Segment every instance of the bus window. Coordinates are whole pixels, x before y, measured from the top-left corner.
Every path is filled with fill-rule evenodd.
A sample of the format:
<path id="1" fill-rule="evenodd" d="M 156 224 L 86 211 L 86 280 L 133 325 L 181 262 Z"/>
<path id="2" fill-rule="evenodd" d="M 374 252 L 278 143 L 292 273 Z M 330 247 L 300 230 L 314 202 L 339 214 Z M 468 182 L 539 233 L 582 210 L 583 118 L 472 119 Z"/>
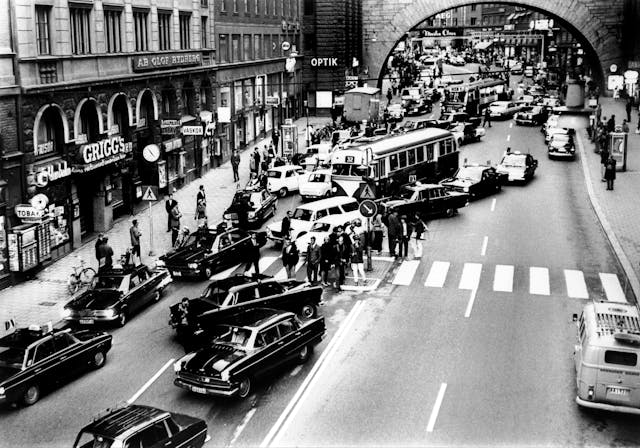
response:
<path id="1" fill-rule="evenodd" d="M 347 176 L 351 175 L 350 170 L 352 165 L 348 164 L 332 164 L 332 174 L 336 175 L 340 175 Z"/>
<path id="2" fill-rule="evenodd" d="M 381 178 L 385 176 L 386 172 L 385 167 L 385 159 L 381 160 L 377 163 L 378 172 L 377 173 L 377 177 Z"/>
<path id="3" fill-rule="evenodd" d="M 434 149 L 435 145 L 434 144 L 431 144 L 427 145 L 427 161 L 433 161 L 434 159 Z"/>
<path id="4" fill-rule="evenodd" d="M 637 360 L 637 354 L 635 353 L 607 350 L 605 353 L 605 363 L 612 364 L 627 366 L 636 366 Z"/>
<path id="5" fill-rule="evenodd" d="M 425 147 L 423 146 L 416 148 L 417 156 L 417 162 L 423 162 L 424 160 Z"/>
<path id="6" fill-rule="evenodd" d="M 390 171 L 393 171 L 398 169 L 398 155 L 396 154 L 392 154 L 390 157 Z"/>
<path id="7" fill-rule="evenodd" d="M 403 151 L 399 153 L 399 167 L 402 168 L 407 166 L 407 155 L 406 151 Z"/>
<path id="8" fill-rule="evenodd" d="M 408 159 L 408 165 L 411 166 L 415 164 L 416 162 L 416 150 L 412 148 L 407 151 Z"/>

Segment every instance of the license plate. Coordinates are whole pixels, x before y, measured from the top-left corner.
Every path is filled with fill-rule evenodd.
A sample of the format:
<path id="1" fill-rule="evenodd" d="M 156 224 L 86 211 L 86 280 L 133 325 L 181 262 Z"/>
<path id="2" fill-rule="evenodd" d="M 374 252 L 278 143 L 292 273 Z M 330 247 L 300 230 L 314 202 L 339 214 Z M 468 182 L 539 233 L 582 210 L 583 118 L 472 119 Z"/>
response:
<path id="1" fill-rule="evenodd" d="M 182 273 L 178 271 L 174 271 L 176 272 L 173 272 L 173 275 L 177 277 L 183 276 L 182 275 Z"/>
<path id="2" fill-rule="evenodd" d="M 627 396 L 631 393 L 629 389 L 620 388 L 616 387 L 608 387 L 607 390 L 609 394 L 614 395 L 623 396 Z"/>
<path id="3" fill-rule="evenodd" d="M 81 319 L 79 320 L 80 324 L 85 324 L 89 325 L 94 324 L 94 320 L 92 319 Z"/>
<path id="4" fill-rule="evenodd" d="M 202 394 L 206 394 L 206 389 L 202 387 L 190 386 L 190 390 L 193 392 Z"/>

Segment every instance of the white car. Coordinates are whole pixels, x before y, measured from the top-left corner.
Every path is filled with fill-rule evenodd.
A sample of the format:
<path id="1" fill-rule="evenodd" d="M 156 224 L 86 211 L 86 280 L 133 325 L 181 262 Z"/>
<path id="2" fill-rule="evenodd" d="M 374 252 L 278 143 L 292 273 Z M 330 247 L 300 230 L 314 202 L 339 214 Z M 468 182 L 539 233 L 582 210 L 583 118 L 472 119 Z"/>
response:
<path id="1" fill-rule="evenodd" d="M 298 191 L 301 176 L 305 175 L 306 171 L 298 165 L 286 165 L 270 168 L 267 172 L 267 176 L 268 180 L 267 185 L 267 190 L 271 193 L 280 195 L 282 197 L 286 196 L 289 192 Z"/>
<path id="2" fill-rule="evenodd" d="M 309 146 L 305 155 L 304 160 L 301 164 L 309 171 L 311 171 L 317 167 L 323 165 L 328 165 L 330 161 L 330 158 L 332 150 L 332 145 L 328 142 L 323 143 L 315 144 Z"/>
<path id="3" fill-rule="evenodd" d="M 299 191 L 303 200 L 314 200 L 332 196 L 331 185 L 331 169 L 319 169 L 308 173 L 308 176 L 304 177 L 303 178 L 300 184 Z"/>
<path id="4" fill-rule="evenodd" d="M 320 246 L 323 244 L 325 237 L 331 235 L 337 226 L 344 226 L 352 223 L 356 224 L 354 228 L 357 235 L 361 237 L 366 232 L 366 227 L 361 219 L 355 219 L 355 220 L 339 215 L 335 216 L 328 216 L 319 220 L 314 223 L 309 232 L 303 234 L 295 240 L 296 246 L 301 254 L 306 254 L 306 249 L 310 241 L 311 237 L 315 237 L 316 243 Z"/>
<path id="5" fill-rule="evenodd" d="M 491 117 L 496 118 L 506 118 L 511 117 L 522 108 L 514 102 L 510 101 L 495 101 L 489 105 L 489 112 Z"/>
<path id="6" fill-rule="evenodd" d="M 398 104 L 392 104 L 387 107 L 388 113 L 389 111 L 389 116 L 391 119 L 400 120 L 404 118 L 406 112 L 402 105 Z"/>

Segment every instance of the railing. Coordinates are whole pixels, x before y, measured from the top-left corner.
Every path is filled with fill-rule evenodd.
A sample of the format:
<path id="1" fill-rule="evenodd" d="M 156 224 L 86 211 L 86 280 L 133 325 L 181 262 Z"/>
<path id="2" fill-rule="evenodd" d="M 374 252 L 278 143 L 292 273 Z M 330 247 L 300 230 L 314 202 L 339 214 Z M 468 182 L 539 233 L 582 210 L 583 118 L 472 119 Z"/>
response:
<path id="1" fill-rule="evenodd" d="M 40 83 L 45 84 L 54 83 L 58 82 L 57 65 L 57 61 L 38 62 L 38 67 L 40 79 Z"/>

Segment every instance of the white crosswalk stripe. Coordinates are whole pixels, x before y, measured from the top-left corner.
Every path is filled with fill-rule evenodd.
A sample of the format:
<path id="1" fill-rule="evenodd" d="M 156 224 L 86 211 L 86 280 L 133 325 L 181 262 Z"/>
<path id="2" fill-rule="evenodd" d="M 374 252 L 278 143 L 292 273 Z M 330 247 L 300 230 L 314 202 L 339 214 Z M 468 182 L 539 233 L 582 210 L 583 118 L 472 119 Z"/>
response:
<path id="1" fill-rule="evenodd" d="M 450 262 L 434 261 L 425 282 L 425 286 L 430 287 L 442 288 L 446 280 L 447 274 L 450 266 Z"/>
<path id="2" fill-rule="evenodd" d="M 259 266 L 260 273 L 264 273 L 274 262 L 280 258 L 281 257 L 271 256 L 265 256 L 261 257 L 258 264 Z M 247 274 L 253 274 L 255 270 L 253 265 L 252 264 L 250 268 L 247 272 Z"/>
<path id="3" fill-rule="evenodd" d="M 287 275 L 286 270 L 284 267 L 278 271 L 274 276 L 275 279 L 280 280 L 287 280 Z M 294 269 L 294 273 L 297 273 L 304 264 L 304 260 L 300 260 L 297 264 Z"/>
<path id="4" fill-rule="evenodd" d="M 565 269 L 564 272 L 567 291 L 567 295 L 572 298 L 576 298 L 585 299 L 589 298 L 587 287 L 585 281 L 583 272 L 578 270 L 571 270 Z"/>
<path id="5" fill-rule="evenodd" d="M 503 292 L 513 292 L 513 286 L 514 266 L 510 265 L 496 265 L 494 274 L 493 289 L 494 291 Z"/>
<path id="6" fill-rule="evenodd" d="M 403 261 L 398 270 L 392 284 L 397 285 L 403 285 L 407 286 L 411 284 L 412 281 L 420 262 L 419 260 L 411 260 L 409 261 Z"/>
<path id="7" fill-rule="evenodd" d="M 225 270 L 212 275 L 209 280 L 220 280 L 226 278 L 230 276 L 234 273 L 234 271 L 243 266 L 243 264 L 240 264 L 233 266 Z"/>
<path id="8" fill-rule="evenodd" d="M 550 295 L 549 272 L 548 268 L 540 267 L 530 267 L 529 270 L 529 290 L 530 294 L 541 295 Z"/>
<path id="9" fill-rule="evenodd" d="M 618 278 L 616 274 L 606 273 L 600 273 L 599 275 L 606 297 L 608 301 L 617 302 L 627 302 L 625 294 L 621 286 Z"/>
<path id="10" fill-rule="evenodd" d="M 479 284 L 482 267 L 482 263 L 465 263 L 463 269 L 458 288 L 460 289 L 473 290 L 477 289 Z"/>

